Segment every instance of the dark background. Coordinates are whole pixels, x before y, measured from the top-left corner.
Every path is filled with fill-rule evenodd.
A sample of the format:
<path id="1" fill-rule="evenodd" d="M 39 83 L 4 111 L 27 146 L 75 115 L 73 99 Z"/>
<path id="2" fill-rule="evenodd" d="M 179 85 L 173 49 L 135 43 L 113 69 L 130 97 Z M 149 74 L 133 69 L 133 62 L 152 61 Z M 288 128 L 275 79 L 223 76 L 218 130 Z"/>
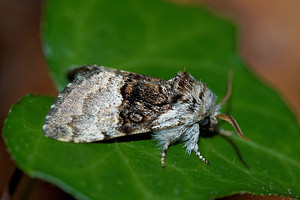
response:
<path id="1" fill-rule="evenodd" d="M 238 45 L 238 50 L 250 68 L 258 78 L 278 91 L 300 121 L 300 30 L 300 0 L 274 0 L 270 1 L 264 0 L 241 1 L 237 0 L 176 0 L 177 3 L 201 5 L 205 4 L 218 14 L 231 19 L 237 24 L 239 30 Z M 40 21 L 42 17 L 43 0 L 0 0 L 0 91 L 1 95 L 0 118 L 1 127 L 11 105 L 15 103 L 24 96 L 29 93 L 54 96 L 58 93 L 48 73 L 40 42 Z M 72 199 L 71 197 L 52 185 L 36 179 L 31 179 L 19 171 L 16 171 L 16 167 L 7 152 L 1 136 L 0 141 L 0 196 L 4 199 L 9 199 L 10 195 L 14 199 Z M 261 197 L 250 195 L 236 195 L 227 199 L 283 199 L 280 197 Z"/>

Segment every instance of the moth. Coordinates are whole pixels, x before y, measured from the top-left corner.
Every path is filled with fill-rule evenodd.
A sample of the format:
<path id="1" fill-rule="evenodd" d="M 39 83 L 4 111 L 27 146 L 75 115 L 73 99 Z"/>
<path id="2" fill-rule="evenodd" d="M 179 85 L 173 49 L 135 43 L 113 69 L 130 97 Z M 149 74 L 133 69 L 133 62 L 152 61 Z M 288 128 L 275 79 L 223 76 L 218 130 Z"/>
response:
<path id="1" fill-rule="evenodd" d="M 203 83 L 196 80 L 189 74 L 184 71 L 169 80 L 164 80 L 130 72 L 94 65 L 89 65 L 78 68 L 72 71 L 71 76 L 72 80 L 57 97 L 50 109 L 43 126 L 43 131 L 45 136 L 62 141 L 80 143 L 85 143 L 99 141 L 136 134 L 144 133 L 148 132 L 153 134 L 153 139 L 157 141 L 162 150 L 161 157 L 161 164 L 164 169 L 165 165 L 165 159 L 168 148 L 176 142 L 185 142 L 184 146 L 189 154 L 193 151 L 204 163 L 209 163 L 199 151 L 198 143 L 200 132 L 203 130 L 215 131 L 221 134 L 227 134 L 227 132 L 217 126 L 217 119 L 224 120 L 230 123 L 241 138 L 246 139 L 237 123 L 233 117 L 229 115 L 220 113 L 220 109 L 229 97 L 231 89 L 227 86 L 227 92 L 222 101 L 218 105 L 216 102 L 217 96 Z"/>

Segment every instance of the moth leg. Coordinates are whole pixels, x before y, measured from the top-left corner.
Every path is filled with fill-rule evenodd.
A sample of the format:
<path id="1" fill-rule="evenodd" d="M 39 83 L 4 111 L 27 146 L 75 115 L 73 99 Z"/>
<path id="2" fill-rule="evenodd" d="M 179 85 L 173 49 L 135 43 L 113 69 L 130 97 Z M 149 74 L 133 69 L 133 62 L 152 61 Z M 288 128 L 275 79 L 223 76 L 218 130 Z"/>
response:
<path id="1" fill-rule="evenodd" d="M 186 146 L 186 150 L 190 155 L 191 151 L 194 151 L 199 158 L 204 162 L 208 164 L 209 164 L 209 161 L 206 160 L 203 155 L 202 156 L 199 150 L 198 143 L 200 133 L 199 124 L 194 124 L 193 126 L 188 129 L 187 130 L 183 138 L 186 142 L 184 146 L 185 148 Z"/>
<path id="2" fill-rule="evenodd" d="M 232 131 L 224 130 L 223 128 L 217 127 L 219 128 L 215 129 L 216 133 L 218 133 L 218 134 L 226 136 L 230 136 L 234 135 L 234 132 Z"/>
<path id="3" fill-rule="evenodd" d="M 162 168 L 165 168 L 165 160 L 166 154 L 170 144 L 168 143 L 164 145 L 161 155 L 161 164 Z"/>
<path id="4" fill-rule="evenodd" d="M 203 157 L 205 156 L 201 155 L 201 154 L 198 147 L 198 143 L 195 147 L 194 151 L 196 154 L 204 163 L 209 164 L 211 163 Z"/>
<path id="5" fill-rule="evenodd" d="M 161 164 L 162 168 L 165 168 L 165 159 L 167 151 L 170 145 L 180 139 L 185 130 L 185 127 L 183 126 L 179 126 L 170 129 L 166 129 L 155 131 L 154 130 L 154 134 L 153 138 L 157 141 L 159 146 L 162 148 L 161 159 Z"/>

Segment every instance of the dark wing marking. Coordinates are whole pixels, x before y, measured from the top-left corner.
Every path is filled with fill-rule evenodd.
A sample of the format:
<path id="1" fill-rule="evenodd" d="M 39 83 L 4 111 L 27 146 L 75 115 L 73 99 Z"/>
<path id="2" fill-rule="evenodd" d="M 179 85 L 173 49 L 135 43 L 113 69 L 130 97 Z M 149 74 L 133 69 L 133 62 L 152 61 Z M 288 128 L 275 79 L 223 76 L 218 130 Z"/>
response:
<path id="1" fill-rule="evenodd" d="M 193 99 L 184 99 L 183 96 L 188 92 L 192 91 L 192 87 L 198 82 L 195 79 L 185 72 L 179 74 L 172 79 L 168 81 L 138 74 L 121 71 L 122 76 L 124 77 L 125 83 L 120 91 L 123 98 L 123 102 L 120 108 L 120 122 L 119 131 L 128 134 L 134 134 L 143 132 L 147 132 L 159 129 L 159 127 L 170 128 L 184 124 L 186 118 L 182 112 L 189 112 L 187 109 L 177 111 L 179 112 L 174 112 L 175 104 L 182 104 L 181 109 L 184 107 L 189 107 L 190 103 Z M 159 122 L 159 117 L 170 111 L 175 114 L 170 118 L 165 121 Z M 156 123 L 165 123 L 162 127 Z M 176 121 L 172 118 L 177 118 Z"/>

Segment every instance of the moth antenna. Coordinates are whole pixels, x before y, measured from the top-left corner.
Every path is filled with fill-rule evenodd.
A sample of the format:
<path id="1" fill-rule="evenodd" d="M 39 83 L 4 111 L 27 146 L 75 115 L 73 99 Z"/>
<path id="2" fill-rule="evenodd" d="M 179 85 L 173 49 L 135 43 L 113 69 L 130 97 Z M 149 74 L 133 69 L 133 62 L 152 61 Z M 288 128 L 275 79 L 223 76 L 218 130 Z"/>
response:
<path id="1" fill-rule="evenodd" d="M 233 72 L 234 71 L 230 70 L 228 75 L 227 82 L 226 92 L 225 95 L 219 104 L 219 106 L 223 106 L 227 101 L 230 97 L 231 96 L 232 86 Z"/>
<path id="2" fill-rule="evenodd" d="M 216 117 L 222 120 L 226 121 L 231 124 L 234 128 L 239 137 L 240 137 L 245 140 L 248 141 L 249 139 L 245 136 L 244 135 L 242 132 L 242 131 L 239 126 L 235 119 L 231 116 L 226 114 L 221 114 L 223 113 L 216 115 Z"/>

